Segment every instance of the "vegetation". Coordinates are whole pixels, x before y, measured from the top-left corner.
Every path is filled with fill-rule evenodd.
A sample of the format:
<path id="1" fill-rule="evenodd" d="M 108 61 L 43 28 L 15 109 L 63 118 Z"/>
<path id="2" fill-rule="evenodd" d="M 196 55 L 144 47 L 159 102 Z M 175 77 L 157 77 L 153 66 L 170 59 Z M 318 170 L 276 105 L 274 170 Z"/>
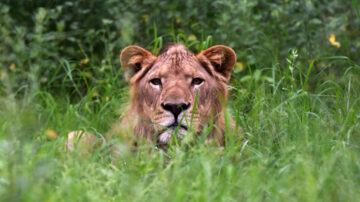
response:
<path id="1" fill-rule="evenodd" d="M 58 0 L 1 0 L 0 5 L 0 201 L 265 201 L 357 201 L 360 197 L 360 17 L 359 0 L 345 1 L 304 0 L 298 1 L 281 0 L 269 1 L 264 0 L 214 1 L 185 1 L 95 0 L 62 1 Z M 138 44 L 156 53 L 162 45 L 169 42 L 181 42 L 195 52 L 216 44 L 223 44 L 233 47 L 239 57 L 230 84 L 230 99 L 228 105 L 236 122 L 244 129 L 244 142 L 228 142 L 225 147 L 214 147 L 206 144 L 200 139 L 191 144 L 172 145 L 167 151 L 156 149 L 155 145 L 143 144 L 134 152 L 118 138 L 107 143 L 121 146 L 123 155 L 116 161 L 111 161 L 111 155 L 105 145 L 96 150 L 90 157 L 84 158 L 75 151 L 69 154 L 63 150 L 67 132 L 76 129 L 82 129 L 100 136 L 108 131 L 121 114 L 120 108 L 128 99 L 128 88 L 119 64 L 119 52 L 127 45 Z"/>

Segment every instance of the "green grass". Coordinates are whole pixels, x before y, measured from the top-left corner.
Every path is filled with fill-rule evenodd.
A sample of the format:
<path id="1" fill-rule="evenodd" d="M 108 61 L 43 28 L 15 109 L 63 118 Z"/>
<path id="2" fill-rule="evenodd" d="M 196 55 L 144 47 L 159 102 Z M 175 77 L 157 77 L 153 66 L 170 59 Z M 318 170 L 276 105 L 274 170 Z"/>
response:
<path id="1" fill-rule="evenodd" d="M 345 57 L 320 58 L 306 63 L 297 60 L 297 51 L 290 51 L 286 64 L 278 64 L 275 59 L 272 68 L 260 67 L 261 71 L 253 70 L 251 66 L 246 67 L 248 72 L 244 80 L 235 73 L 230 84 L 229 108 L 235 120 L 243 129 L 245 139 L 241 142 L 227 141 L 226 147 L 213 147 L 199 140 L 190 145 L 186 144 L 171 147 L 166 151 L 156 149 L 154 145 L 148 144 L 141 145 L 133 152 L 116 137 L 109 143 L 121 145 L 121 157 L 115 161 L 111 162 L 111 155 L 106 146 L 99 148 L 89 158 L 83 158 L 75 152 L 68 154 L 64 151 L 64 144 L 67 132 L 76 129 L 87 130 L 99 136 L 106 133 L 121 113 L 120 108 L 127 100 L 127 85 L 116 76 L 122 72 L 113 66 L 110 58 L 106 64 L 88 64 L 92 68 L 107 66 L 110 70 L 104 72 L 101 79 L 98 83 L 86 85 L 86 94 L 79 100 L 73 101 L 64 87 L 60 86 L 57 94 L 45 89 L 27 90 L 14 90 L 8 77 L 3 80 L 5 94 L 0 101 L 0 201 L 218 201 L 357 201 L 360 197 L 360 71 L 359 66 Z M 63 83 L 78 85 L 72 78 L 73 73 L 83 74 L 71 70 L 72 62 L 66 61 L 58 63 L 68 70 L 63 79 Z M 47 137 L 45 131 L 49 129 L 55 130 L 59 137 L 52 139 Z M 335 67 L 341 67 L 347 71 L 340 72 Z M 83 94 L 82 90 L 76 88 L 76 93 Z"/>
<path id="2" fill-rule="evenodd" d="M 359 0 L 326 2 L 318 0 L 306 1 L 227 1 L 195 0 L 159 2 L 154 0 L 142 1 L 89 0 L 85 1 L 25 1 L 3 0 L 0 6 L 0 201 L 287 201 L 359 201 L 360 195 L 360 27 Z M 229 87 L 228 111 L 243 131 L 244 140 L 238 143 L 227 134 L 226 147 L 215 147 L 205 143 L 202 138 L 189 142 L 173 145 L 166 151 L 157 149 L 153 144 L 142 144 L 134 151 L 118 137 L 114 137 L 85 159 L 77 150 L 69 154 L 64 149 L 67 132 L 74 130 L 86 130 L 100 137 L 110 131 L 122 113 L 121 109 L 128 101 L 128 85 L 124 79 L 119 63 L 119 54 L 122 48 L 131 44 L 141 45 L 156 54 L 166 42 L 182 42 L 193 51 L 198 52 L 214 44 L 230 45 L 236 51 L 239 63 L 234 70 Z M 121 155 L 116 161 L 112 161 L 112 153 L 107 149 L 108 144 L 120 146 Z M 331 34 L 335 35 L 337 43 L 328 41 Z"/>

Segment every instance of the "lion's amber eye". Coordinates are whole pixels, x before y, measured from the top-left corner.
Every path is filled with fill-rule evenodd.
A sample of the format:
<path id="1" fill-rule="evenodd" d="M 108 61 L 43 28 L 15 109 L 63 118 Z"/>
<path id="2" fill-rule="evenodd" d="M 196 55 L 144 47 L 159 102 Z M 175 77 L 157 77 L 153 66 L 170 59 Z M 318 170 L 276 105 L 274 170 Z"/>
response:
<path id="1" fill-rule="evenodd" d="M 199 84 L 203 83 L 204 80 L 200 78 L 194 78 L 192 81 L 192 85 L 201 85 Z"/>
<path id="2" fill-rule="evenodd" d="M 154 85 L 161 85 L 161 79 L 157 78 L 153 78 L 155 79 L 151 79 L 150 82 Z"/>

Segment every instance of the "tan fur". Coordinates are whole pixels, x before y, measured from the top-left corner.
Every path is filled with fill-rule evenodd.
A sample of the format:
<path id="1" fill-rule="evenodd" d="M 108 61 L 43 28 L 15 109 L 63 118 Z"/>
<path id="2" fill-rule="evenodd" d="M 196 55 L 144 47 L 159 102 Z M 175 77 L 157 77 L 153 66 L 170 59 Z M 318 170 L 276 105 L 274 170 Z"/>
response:
<path id="1" fill-rule="evenodd" d="M 134 134 L 135 136 L 123 136 L 127 139 L 145 139 L 151 141 L 156 141 L 160 144 L 168 144 L 174 133 L 178 129 L 177 137 L 181 139 L 191 131 L 199 136 L 204 126 L 211 124 L 215 125 L 209 137 L 216 140 L 221 146 L 224 142 L 225 124 L 223 110 L 228 95 L 227 84 L 229 80 L 236 61 L 236 57 L 235 53 L 231 48 L 219 45 L 211 47 L 195 55 L 180 44 L 173 44 L 165 47 L 157 56 L 152 55 L 149 51 L 137 46 L 131 46 L 127 47 L 121 52 L 120 59 L 126 78 L 130 85 L 130 102 L 127 113 L 124 113 L 121 124 L 118 128 L 123 128 L 119 131 L 125 135 Z M 195 107 L 195 101 L 198 93 L 197 105 Z"/>

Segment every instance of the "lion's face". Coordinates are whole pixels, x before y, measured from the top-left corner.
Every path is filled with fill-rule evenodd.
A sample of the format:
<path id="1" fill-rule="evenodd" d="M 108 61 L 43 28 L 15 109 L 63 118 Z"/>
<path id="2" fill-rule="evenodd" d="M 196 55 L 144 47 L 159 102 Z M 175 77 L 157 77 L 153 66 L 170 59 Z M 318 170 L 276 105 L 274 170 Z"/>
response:
<path id="1" fill-rule="evenodd" d="M 230 48 L 223 46 L 215 46 L 204 51 L 197 55 L 194 54 L 181 45 L 174 44 L 166 47 L 156 57 L 147 51 L 137 46 L 131 46 L 124 49 L 121 55 L 121 62 L 124 69 L 128 73 L 131 90 L 131 109 L 133 116 L 137 116 L 137 123 L 135 125 L 135 133 L 140 136 L 146 136 L 151 139 L 157 134 L 157 141 L 162 144 L 168 144 L 175 132 L 179 138 L 184 136 L 190 128 L 197 132 L 201 131 L 203 127 L 211 121 L 218 125 L 223 125 L 223 117 L 221 113 L 222 109 L 221 105 L 227 95 L 226 83 L 230 76 L 230 72 L 233 68 L 236 58 L 235 54 Z M 217 126 L 221 131 L 222 126 Z"/>

